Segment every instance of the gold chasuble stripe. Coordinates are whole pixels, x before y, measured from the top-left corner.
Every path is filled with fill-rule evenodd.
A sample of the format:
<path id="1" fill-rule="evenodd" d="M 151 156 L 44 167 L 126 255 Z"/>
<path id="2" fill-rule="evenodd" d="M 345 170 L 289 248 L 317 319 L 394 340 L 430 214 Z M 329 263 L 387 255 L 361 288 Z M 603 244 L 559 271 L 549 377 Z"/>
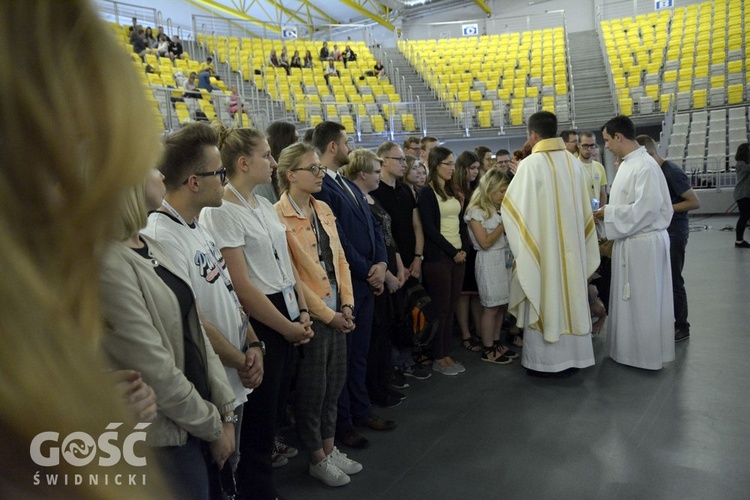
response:
<path id="1" fill-rule="evenodd" d="M 567 252 L 565 246 L 565 240 L 563 230 L 562 212 L 563 208 L 560 203 L 560 195 L 556 168 L 549 152 L 543 152 L 552 171 L 552 178 L 554 182 L 557 226 L 560 249 L 560 261 L 563 281 L 562 286 L 563 303 L 565 307 L 567 324 L 565 329 L 560 333 L 572 333 L 572 313 L 570 309 L 570 298 L 568 292 L 569 288 L 567 262 Z"/>
<path id="2" fill-rule="evenodd" d="M 538 268 L 541 269 L 541 258 L 539 249 L 537 244 L 534 240 L 527 228 L 527 224 L 515 206 L 510 198 L 505 198 L 504 203 L 505 207 L 508 211 L 512 219 L 516 220 L 522 238 L 525 244 L 533 256 Z"/>

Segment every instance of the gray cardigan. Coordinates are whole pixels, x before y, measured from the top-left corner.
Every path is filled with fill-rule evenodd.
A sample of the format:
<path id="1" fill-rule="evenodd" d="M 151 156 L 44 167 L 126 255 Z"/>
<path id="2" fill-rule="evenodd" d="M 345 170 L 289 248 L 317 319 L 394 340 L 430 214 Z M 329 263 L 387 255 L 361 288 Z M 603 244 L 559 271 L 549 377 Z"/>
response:
<path id="1" fill-rule="evenodd" d="M 189 314 L 189 326 L 195 338 L 203 338 L 204 342 L 198 344 L 205 363 L 212 402 L 205 401 L 184 374 L 184 347 L 182 317 L 177 298 L 157 274 L 153 265 L 124 244 L 117 241 L 106 249 L 101 270 L 101 284 L 102 310 L 106 331 L 102 341 L 103 349 L 116 368 L 138 370 L 145 382 L 153 388 L 157 397 L 158 410 L 156 419 L 147 429 L 147 444 L 151 446 L 176 446 L 186 444 L 188 433 L 208 442 L 217 440 L 222 432 L 221 415 L 233 411 L 235 398 L 221 363 L 210 344 L 199 321 L 195 303 Z M 141 235 L 157 262 L 189 285 L 190 281 L 172 264 L 163 248 L 154 240 Z"/>

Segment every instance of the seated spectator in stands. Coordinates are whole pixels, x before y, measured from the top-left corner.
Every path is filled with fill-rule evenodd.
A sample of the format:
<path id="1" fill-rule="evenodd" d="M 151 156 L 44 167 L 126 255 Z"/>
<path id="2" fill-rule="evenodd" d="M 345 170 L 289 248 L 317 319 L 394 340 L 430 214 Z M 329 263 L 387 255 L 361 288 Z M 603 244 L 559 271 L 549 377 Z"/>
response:
<path id="1" fill-rule="evenodd" d="M 286 48 L 283 48 L 281 54 L 279 58 L 279 65 L 285 69 L 288 76 L 289 74 L 290 76 L 290 62 L 287 50 Z"/>
<path id="2" fill-rule="evenodd" d="M 237 86 L 233 86 L 230 91 L 230 95 L 226 98 L 227 100 L 228 108 L 231 116 L 234 120 L 236 114 L 238 110 L 246 114 L 249 122 L 243 125 L 249 126 L 250 118 L 247 109 L 243 100 L 239 93 Z"/>
<path id="3" fill-rule="evenodd" d="M 137 32 L 140 27 L 140 26 L 137 21 L 137 18 L 135 17 L 132 18 L 132 23 L 130 27 L 135 32 Z"/>
<path id="4" fill-rule="evenodd" d="M 158 43 L 157 39 L 153 36 L 152 28 L 148 26 L 145 30 L 145 42 L 148 48 L 156 48 Z"/>
<path id="5" fill-rule="evenodd" d="M 155 170 L 147 181 L 130 189 L 121 206 L 118 239 L 110 244 L 103 253 L 101 280 L 102 314 L 106 327 L 101 346 L 116 368 L 135 368 L 153 387 L 159 402 L 156 421 L 146 432 L 146 442 L 156 454 L 168 481 L 175 491 L 207 499 L 211 494 L 211 486 L 234 449 L 234 395 L 220 361 L 202 328 L 189 279 L 173 263 L 165 249 L 157 242 L 138 233 L 146 226 L 147 213 L 161 205 L 165 190 L 162 174 Z"/>
<path id="6" fill-rule="evenodd" d="M 275 49 L 272 49 L 268 58 L 268 62 L 270 66 L 275 67 L 273 68 L 281 67 L 281 65 Z"/>
<path id="7" fill-rule="evenodd" d="M 197 87 L 200 88 L 206 89 L 209 93 L 219 89 L 213 86 L 210 82 L 211 74 L 207 71 L 201 71 L 198 75 L 198 83 Z"/>
<path id="8" fill-rule="evenodd" d="M 170 43 L 169 47 L 169 51 L 173 59 L 184 59 L 184 52 L 183 47 L 178 35 L 174 35 Z"/>
<path id="9" fill-rule="evenodd" d="M 343 55 L 339 48 L 337 44 L 334 44 L 334 47 L 331 53 L 331 56 L 334 61 L 341 61 L 343 57 Z"/>
<path id="10" fill-rule="evenodd" d="M 146 40 L 145 33 L 143 29 L 139 29 L 135 38 L 132 43 L 133 48 L 133 52 L 140 56 L 142 60 L 145 54 L 151 54 L 152 50 L 147 46 Z"/>
<path id="11" fill-rule="evenodd" d="M 184 84 L 184 89 L 185 91 L 183 95 L 184 98 L 202 98 L 199 90 L 196 81 L 198 77 L 197 73 L 191 72 L 187 80 Z"/>
<path id="12" fill-rule="evenodd" d="M 327 61 L 331 59 L 331 53 L 329 49 L 328 48 L 328 42 L 323 42 L 323 45 L 320 51 L 319 57 L 321 61 Z"/>
<path id="13" fill-rule="evenodd" d="M 199 74 L 203 72 L 208 72 L 210 76 L 214 76 L 218 80 L 222 79 L 218 75 L 214 66 L 212 57 L 208 56 L 203 64 L 202 62 L 198 72 Z"/>
<path id="14" fill-rule="evenodd" d="M 357 54 L 351 49 L 350 45 L 346 45 L 343 54 L 343 59 L 345 62 L 348 61 L 356 61 L 357 59 Z"/>
<path id="15" fill-rule="evenodd" d="M 379 59 L 378 61 L 377 59 L 374 69 L 375 76 L 382 78 L 386 76 L 385 73 L 385 68 Z"/>
<path id="16" fill-rule="evenodd" d="M 164 30 L 163 26 L 158 26 L 158 31 L 156 35 L 155 36 L 157 40 L 163 35 L 170 44 L 172 41 L 172 39 L 168 36 L 166 34 L 164 31 Z"/>
<path id="17" fill-rule="evenodd" d="M 283 193 L 275 207 L 281 221 L 286 227 L 286 235 L 292 261 L 298 270 L 304 293 L 313 321 L 315 336 L 304 348 L 304 356 L 300 357 L 294 402 L 295 423 L 302 442 L 309 454 L 309 474 L 330 486 L 341 486 L 350 482 L 349 476 L 362 470 L 361 464 L 349 459 L 334 446 L 337 415 L 337 402 L 346 381 L 346 334 L 355 329 L 352 315 L 354 301 L 350 271 L 339 237 L 333 213 L 325 202 L 316 200 L 311 194 L 320 191 L 326 170 L 321 164 L 314 146 L 299 142 L 284 149 L 279 158 L 278 174 Z"/>
<path id="18" fill-rule="evenodd" d="M 333 60 L 329 60 L 328 66 L 326 67 L 325 78 L 327 83 L 330 84 L 329 80 L 331 76 L 339 77 L 340 75 L 339 71 L 336 69 L 335 64 Z"/>
<path id="19" fill-rule="evenodd" d="M 156 48 L 156 52 L 158 56 L 163 57 L 168 57 L 173 60 L 173 58 L 169 50 L 170 46 L 165 35 L 160 35 L 159 38 L 158 44 Z"/>
<path id="20" fill-rule="evenodd" d="M 295 68 L 301 68 L 302 66 L 302 62 L 298 50 L 295 50 L 295 51 L 291 59 L 290 66 L 290 67 Z"/>
<path id="21" fill-rule="evenodd" d="M 313 59 L 310 50 L 306 50 L 306 52 L 303 63 L 303 67 L 306 68 L 312 68 L 313 66 Z"/>

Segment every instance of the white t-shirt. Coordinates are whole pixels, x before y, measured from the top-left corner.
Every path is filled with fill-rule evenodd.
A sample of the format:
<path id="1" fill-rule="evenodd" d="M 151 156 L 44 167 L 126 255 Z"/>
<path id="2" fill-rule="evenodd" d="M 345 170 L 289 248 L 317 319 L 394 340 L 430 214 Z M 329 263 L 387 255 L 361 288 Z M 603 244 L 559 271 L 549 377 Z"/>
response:
<path id="1" fill-rule="evenodd" d="M 240 332 L 242 328 L 242 317 L 217 265 L 223 269 L 225 276 L 230 277 L 224 259 L 208 231 L 200 227 L 191 227 L 185 226 L 173 216 L 160 212 L 155 212 L 148 216 L 148 224 L 143 232 L 163 245 L 173 263 L 189 276 L 198 307 L 206 320 L 218 328 L 222 335 L 237 349 L 242 350 L 246 340 L 246 331 Z M 244 388 L 236 368 L 224 367 L 235 397 L 235 407 L 243 404 L 252 390 Z"/>
<path id="2" fill-rule="evenodd" d="M 203 208 L 200 217 L 201 223 L 212 235 L 219 249 L 228 248 L 242 248 L 251 281 L 263 294 L 270 295 L 281 292 L 285 287 L 295 284 L 286 238 L 286 228 L 279 220 L 277 213 L 270 202 L 263 197 L 257 196 L 258 208 L 252 209 L 230 202 L 225 202 L 218 208 Z"/>

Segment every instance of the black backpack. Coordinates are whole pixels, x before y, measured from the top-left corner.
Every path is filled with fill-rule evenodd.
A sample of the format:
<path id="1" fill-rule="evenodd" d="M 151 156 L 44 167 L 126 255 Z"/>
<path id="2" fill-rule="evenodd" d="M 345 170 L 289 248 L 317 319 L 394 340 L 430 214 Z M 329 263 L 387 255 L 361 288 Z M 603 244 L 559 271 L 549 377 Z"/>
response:
<path id="1" fill-rule="evenodd" d="M 422 347 L 429 346 L 437 330 L 438 324 L 438 316 L 435 306 L 426 290 L 416 278 L 410 276 L 400 290 L 394 296 L 394 304 L 397 321 L 396 329 L 398 333 L 397 343 L 404 347 Z"/>

